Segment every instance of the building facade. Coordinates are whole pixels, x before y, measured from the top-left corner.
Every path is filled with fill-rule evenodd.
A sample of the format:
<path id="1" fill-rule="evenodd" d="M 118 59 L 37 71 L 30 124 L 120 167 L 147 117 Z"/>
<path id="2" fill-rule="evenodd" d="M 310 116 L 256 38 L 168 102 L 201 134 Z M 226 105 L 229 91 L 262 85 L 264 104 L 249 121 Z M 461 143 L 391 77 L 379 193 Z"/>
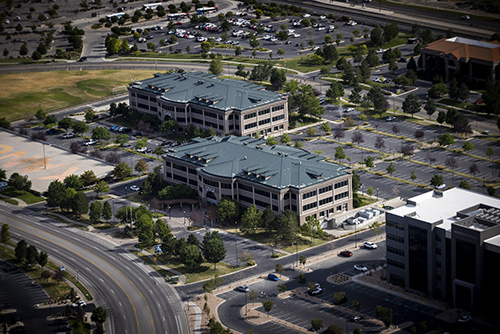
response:
<path id="1" fill-rule="evenodd" d="M 325 224 L 337 214 L 352 209 L 352 175 L 349 169 L 335 163 L 327 162 L 324 158 L 300 149 L 281 145 L 267 146 L 264 140 L 246 136 L 242 137 L 229 136 L 224 138 L 216 137 L 205 139 L 197 138 L 190 143 L 170 149 L 163 157 L 164 179 L 172 184 L 185 183 L 196 189 L 204 204 L 215 205 L 223 198 L 237 200 L 244 208 L 254 204 L 262 211 L 269 206 L 276 215 L 287 209 L 296 213 L 301 224 L 310 216 L 315 217 Z"/>
<path id="2" fill-rule="evenodd" d="M 288 101 L 286 95 L 266 90 L 262 87 L 242 80 L 226 79 L 218 79 L 213 74 L 199 72 L 183 73 L 174 72 L 165 74 L 156 74 L 151 78 L 131 83 L 128 88 L 129 94 L 129 106 L 141 112 L 156 115 L 161 122 L 171 118 L 177 122 L 179 131 L 183 131 L 190 125 L 197 126 L 201 129 L 213 129 L 219 135 L 233 134 L 238 136 L 249 135 L 256 136 L 279 135 L 288 129 Z"/>
<path id="3" fill-rule="evenodd" d="M 500 199 L 457 188 L 442 192 L 432 191 L 409 199 L 405 206 L 386 212 L 387 278 L 390 283 L 401 286 L 410 291 L 448 302 L 455 307 L 476 311 L 486 311 L 500 296 L 500 287 L 495 283 L 500 255 Z"/>
<path id="4" fill-rule="evenodd" d="M 436 74 L 441 74 L 446 82 L 450 81 L 454 76 L 466 77 L 473 81 L 485 81 L 489 79 L 494 82 L 500 82 L 500 43 L 495 41 L 490 42 L 480 41 L 459 37 L 444 38 L 428 44 L 422 50 L 422 66 L 425 71 L 429 71 Z"/>

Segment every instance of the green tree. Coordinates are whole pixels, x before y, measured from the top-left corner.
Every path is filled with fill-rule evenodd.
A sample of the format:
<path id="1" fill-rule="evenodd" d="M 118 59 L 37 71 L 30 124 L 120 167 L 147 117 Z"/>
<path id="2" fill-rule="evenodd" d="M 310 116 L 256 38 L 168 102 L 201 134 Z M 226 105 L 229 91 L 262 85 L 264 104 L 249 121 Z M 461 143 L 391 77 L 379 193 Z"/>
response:
<path id="1" fill-rule="evenodd" d="M 378 305 L 377 305 L 375 310 L 376 316 L 380 318 L 386 327 L 388 329 L 392 322 L 392 309 L 390 308 L 385 308 Z"/>
<path id="2" fill-rule="evenodd" d="M 338 101 L 338 99 L 344 96 L 344 89 L 342 83 L 335 81 L 333 82 L 332 82 L 330 86 L 327 90 L 325 94 L 327 97 L 332 99 L 336 101 Z"/>
<path id="3" fill-rule="evenodd" d="M 414 181 L 418 178 L 417 177 L 414 170 L 412 170 L 410 177 L 412 181 Z"/>
<path id="4" fill-rule="evenodd" d="M 148 165 L 145 159 L 140 159 L 136 164 L 134 168 L 139 174 L 143 174 L 148 169 Z"/>
<path id="5" fill-rule="evenodd" d="M 239 205 L 238 203 L 232 200 L 226 199 L 222 199 L 219 203 L 216 210 L 217 216 L 221 221 L 226 222 L 232 221 L 238 218 L 240 214 L 240 210 Z"/>
<path id="6" fill-rule="evenodd" d="M 277 139 L 273 136 L 268 136 L 266 140 L 266 145 L 273 146 L 278 144 L 278 143 Z"/>
<path id="7" fill-rule="evenodd" d="M 428 93 L 429 97 L 434 98 L 440 98 L 445 95 L 448 94 L 448 90 L 445 84 L 441 82 L 440 82 L 433 84 L 433 86 L 429 89 Z"/>
<path id="8" fill-rule="evenodd" d="M 270 300 L 266 300 L 262 302 L 263 307 L 266 313 L 268 313 L 268 317 L 269 315 L 269 313 L 272 309 L 274 305 L 274 302 Z"/>
<path id="9" fill-rule="evenodd" d="M 110 201 L 106 201 L 103 203 L 102 216 L 106 221 L 106 222 L 110 220 L 112 218 L 113 214 L 112 208 L 110 203 L 108 202 Z"/>
<path id="10" fill-rule="evenodd" d="M 322 327 L 323 329 L 323 320 L 321 319 L 312 319 L 311 321 L 311 325 L 314 331 L 319 331 Z"/>
<path id="11" fill-rule="evenodd" d="M 431 179 L 429 184 L 435 187 L 442 185 L 444 182 L 442 175 L 438 174 L 434 174 Z"/>
<path id="12" fill-rule="evenodd" d="M 86 122 L 80 121 L 74 123 L 72 128 L 74 133 L 78 135 L 80 135 L 88 131 L 88 127 L 89 128 L 87 124 L 84 123 Z"/>
<path id="13" fill-rule="evenodd" d="M 202 264 L 203 260 L 203 258 L 200 249 L 197 245 L 187 244 L 181 249 L 180 254 L 180 261 L 188 268 L 192 270 L 193 269 L 197 268 Z"/>
<path id="14" fill-rule="evenodd" d="M 437 108 L 437 107 L 433 99 L 429 98 L 426 103 L 424 107 L 424 109 L 429 116 L 430 119 L 433 113 L 434 114 Z"/>
<path id="15" fill-rule="evenodd" d="M 49 126 L 57 124 L 57 119 L 55 115 L 48 115 L 44 120 L 43 122 L 44 126 L 49 127 Z"/>
<path id="16" fill-rule="evenodd" d="M 58 122 L 58 126 L 61 128 L 62 128 L 67 131 L 68 129 L 72 128 L 74 123 L 72 119 L 68 117 L 64 117 Z"/>
<path id="17" fill-rule="evenodd" d="M 48 188 L 46 197 L 47 199 L 47 205 L 50 207 L 57 207 L 61 208 L 65 200 L 66 196 L 66 188 L 64 184 L 58 180 L 55 180 L 50 183 Z"/>
<path id="18" fill-rule="evenodd" d="M 99 127 L 95 127 L 92 131 L 92 139 L 95 140 L 104 141 L 108 141 L 111 139 L 111 135 L 108 130 L 104 127 L 98 126 Z"/>
<path id="19" fill-rule="evenodd" d="M 78 175 L 73 174 L 65 177 L 63 183 L 64 181 L 64 186 L 67 188 L 72 188 L 76 190 L 83 188 L 83 183 L 81 179 Z"/>
<path id="20" fill-rule="evenodd" d="M 343 329 L 334 323 L 332 323 L 327 329 L 327 334 L 344 334 Z M 354 332 L 357 330 L 355 329 L 354 329 L 353 334 L 358 334 Z"/>
<path id="21" fill-rule="evenodd" d="M 374 67 L 378 66 L 380 62 L 379 58 L 376 53 L 373 49 L 370 49 L 366 58 L 367 62 L 370 67 Z"/>
<path id="22" fill-rule="evenodd" d="M 263 215 L 262 211 L 258 210 L 255 204 L 253 204 L 253 205 L 247 208 L 241 217 L 242 225 L 241 231 L 246 234 L 255 234 L 257 227 L 258 227 Z"/>
<path id="23" fill-rule="evenodd" d="M 378 25 L 377 25 L 371 30 L 370 37 L 370 38 L 374 46 L 379 47 L 383 45 L 384 43 L 383 31 L 381 27 Z"/>
<path id="24" fill-rule="evenodd" d="M 80 176 L 81 179 L 85 187 L 89 186 L 96 183 L 98 180 L 95 174 L 92 170 L 87 170 L 89 171 L 84 171 Z"/>
<path id="25" fill-rule="evenodd" d="M 469 190 L 471 189 L 471 187 L 466 180 L 461 180 L 458 187 L 461 188 Z"/>
<path id="26" fill-rule="evenodd" d="M 494 154 L 493 148 L 490 145 L 487 149 L 485 155 L 486 153 L 486 157 L 487 155 L 490 160 L 493 158 L 491 158 Z"/>
<path id="27" fill-rule="evenodd" d="M 87 197 L 84 192 L 80 191 L 78 191 L 74 196 L 69 198 L 69 199 L 71 203 L 71 208 L 76 215 L 77 215 L 79 219 L 83 213 L 84 214 L 88 212 L 89 208 L 89 202 Z"/>
<path id="28" fill-rule="evenodd" d="M 37 263 L 39 264 L 43 271 L 44 266 L 45 267 L 48 262 L 48 254 L 45 252 L 41 251 L 38 255 L 37 259 Z"/>
<path id="29" fill-rule="evenodd" d="M 352 86 L 356 85 L 358 82 L 354 71 L 351 63 L 350 62 L 346 62 L 346 64 L 344 66 L 342 77 L 344 84 Z"/>
<path id="30" fill-rule="evenodd" d="M 388 105 L 387 101 L 384 95 L 379 86 L 375 86 L 370 89 L 370 90 L 367 95 L 373 104 L 374 108 L 374 111 L 379 114 L 383 113 L 383 112 L 387 111 Z"/>
<path id="31" fill-rule="evenodd" d="M 97 222 L 99 221 L 102 213 L 103 207 L 103 206 L 102 202 L 98 201 L 95 201 L 90 204 L 89 217 L 92 221 Z"/>
<path id="32" fill-rule="evenodd" d="M 36 118 L 41 122 L 43 122 L 48 115 L 47 112 L 40 108 L 41 109 L 38 109 L 35 115 Z"/>
<path id="33" fill-rule="evenodd" d="M 331 130 L 331 128 L 328 122 L 325 122 L 320 125 L 320 130 L 324 132 L 326 136 Z"/>
<path id="34" fill-rule="evenodd" d="M 292 211 L 287 209 L 280 214 L 277 219 L 277 235 L 283 242 L 288 243 L 296 239 L 296 237 L 298 230 L 298 224 L 296 214 Z"/>
<path id="35" fill-rule="evenodd" d="M 31 190 L 32 182 L 29 180 L 27 175 L 20 175 L 20 174 L 16 172 L 12 174 L 11 175 L 8 181 L 8 186 L 16 190 L 24 192 L 27 192 Z"/>
<path id="36" fill-rule="evenodd" d="M 336 158 L 339 162 L 340 161 L 346 158 L 345 150 L 344 152 L 342 145 L 341 147 L 340 145 L 336 147 L 335 152 L 335 160 Z"/>
<path id="37" fill-rule="evenodd" d="M 446 113 L 444 111 L 440 110 L 438 113 L 438 116 L 436 120 L 439 124 L 445 123 L 444 122 L 446 119 Z"/>
<path id="38" fill-rule="evenodd" d="M 438 138 L 438 142 L 440 145 L 441 146 L 447 146 L 455 143 L 454 138 L 451 134 L 446 133 L 442 133 Z"/>
<path id="39" fill-rule="evenodd" d="M 132 168 L 124 162 L 121 162 L 117 164 L 113 170 L 113 174 L 116 178 L 121 179 L 125 178 L 131 175 L 132 173 Z"/>
<path id="40" fill-rule="evenodd" d="M 23 239 L 24 240 L 20 240 L 16 245 L 15 250 L 15 256 L 19 264 L 23 264 L 24 263 L 26 259 L 28 246 L 27 242 Z"/>
<path id="41" fill-rule="evenodd" d="M 203 255 L 207 262 L 214 264 L 214 270 L 216 270 L 216 264 L 224 259 L 226 255 L 226 249 L 222 239 L 219 235 L 217 231 L 212 232 L 207 232 L 203 238 L 202 247 Z"/>
<path id="42" fill-rule="evenodd" d="M 474 145 L 471 142 L 467 141 L 463 143 L 462 149 L 466 152 L 470 151 L 474 149 Z"/>
<path id="43" fill-rule="evenodd" d="M 224 284 L 224 280 L 217 275 L 215 275 L 214 278 L 211 279 L 207 281 L 203 284 L 203 291 L 206 293 L 210 293 L 216 289 L 220 286 Z M 256 294 L 253 290 L 250 293 L 250 299 L 253 300 L 252 297 L 252 292 L 254 292 Z"/>
<path id="44" fill-rule="evenodd" d="M 270 72 L 270 82 L 274 91 L 281 90 L 283 86 L 283 85 L 286 81 L 286 71 L 282 69 L 272 68 Z"/>
<path id="45" fill-rule="evenodd" d="M 10 236 L 9 225 L 7 224 L 3 224 L 1 229 L 0 236 L 1 241 L 4 245 L 5 248 L 10 241 Z"/>
<path id="46" fill-rule="evenodd" d="M 96 118 L 97 115 L 96 114 L 93 109 L 88 109 L 90 110 L 86 110 L 84 116 L 86 122 L 89 123 Z"/>
<path id="47" fill-rule="evenodd" d="M 366 157 L 364 161 L 365 165 L 369 168 L 373 168 L 374 166 L 374 158 L 371 156 L 367 156 L 369 157 Z"/>
<path id="48" fill-rule="evenodd" d="M 91 320 L 96 323 L 97 329 L 97 333 L 104 333 L 103 323 L 107 320 L 107 311 L 101 306 L 99 306 L 92 311 Z"/>
<path id="49" fill-rule="evenodd" d="M 289 134 L 287 133 L 285 133 L 281 135 L 280 141 L 282 144 L 286 144 L 290 143 L 291 140 Z"/>
<path id="50" fill-rule="evenodd" d="M 223 70 L 222 57 L 218 55 L 214 58 L 213 58 L 211 62 L 209 67 L 208 72 L 218 76 L 218 75 L 222 74 Z"/>
<path id="51" fill-rule="evenodd" d="M 140 244 L 149 247 L 153 245 L 154 241 L 154 232 L 153 221 L 151 217 L 147 214 L 140 215 L 135 224 L 137 226 L 138 234 L 138 240 Z"/>
<path id="52" fill-rule="evenodd" d="M 392 176 L 392 175 L 395 171 L 396 170 L 394 165 L 392 161 L 386 169 L 388 173 Z"/>
<path id="53" fill-rule="evenodd" d="M 30 267 L 37 263 L 38 255 L 38 251 L 35 246 L 31 245 L 30 244 L 27 248 L 26 257 L 26 265 Z"/>
<path id="54" fill-rule="evenodd" d="M 402 108 L 405 113 L 409 113 L 412 115 L 412 119 L 414 114 L 419 112 L 421 107 L 418 96 L 415 94 L 409 94 L 405 99 L 402 104 Z"/>
<path id="55" fill-rule="evenodd" d="M 110 191 L 110 188 L 107 182 L 103 180 L 100 180 L 94 185 L 93 190 L 96 194 L 96 197 L 99 198 L 99 194 L 104 193 L 106 193 Z"/>

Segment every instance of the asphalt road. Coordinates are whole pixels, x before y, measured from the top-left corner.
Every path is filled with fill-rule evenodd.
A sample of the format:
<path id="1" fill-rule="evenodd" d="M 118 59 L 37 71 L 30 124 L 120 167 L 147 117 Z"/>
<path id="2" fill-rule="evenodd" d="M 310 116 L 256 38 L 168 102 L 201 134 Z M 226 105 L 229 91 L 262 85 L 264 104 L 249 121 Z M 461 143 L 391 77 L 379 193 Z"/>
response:
<path id="1" fill-rule="evenodd" d="M 187 320 L 175 292 L 158 274 L 129 252 L 126 245 L 122 246 L 111 244 L 109 240 L 39 215 L 43 206 L 32 206 L 28 208 L 11 210 L 6 204 L 0 204 L 0 223 L 10 225 L 11 237 L 17 239 L 23 238 L 41 250 L 48 252 L 52 261 L 65 266 L 67 271 L 77 277 L 88 287 L 95 298 L 95 304 L 100 305 L 107 309 L 109 318 L 107 332 L 114 333 L 189 333 Z"/>

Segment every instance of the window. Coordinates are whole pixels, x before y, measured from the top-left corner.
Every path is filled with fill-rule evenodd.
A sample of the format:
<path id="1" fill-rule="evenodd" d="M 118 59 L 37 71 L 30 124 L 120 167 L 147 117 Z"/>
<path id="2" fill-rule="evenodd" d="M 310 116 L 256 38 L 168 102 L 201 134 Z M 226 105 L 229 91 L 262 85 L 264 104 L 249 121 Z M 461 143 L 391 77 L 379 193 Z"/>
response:
<path id="1" fill-rule="evenodd" d="M 398 261 L 393 260 L 388 258 L 387 261 L 387 265 L 397 268 L 401 269 L 405 269 L 405 264 Z"/>
<path id="2" fill-rule="evenodd" d="M 239 195 L 239 200 L 245 202 L 254 204 L 253 203 L 253 199 L 249 197 L 241 195 Z"/>
<path id="3" fill-rule="evenodd" d="M 278 195 L 276 194 L 272 194 L 272 198 L 273 200 L 277 200 L 278 199 Z"/>
<path id="4" fill-rule="evenodd" d="M 324 187 L 319 189 L 319 194 L 323 194 L 324 193 L 332 190 L 332 185 L 328 185 L 330 186 Z"/>
<path id="5" fill-rule="evenodd" d="M 308 204 L 307 204 L 303 206 L 303 211 L 306 211 L 317 207 L 317 202 L 313 202 Z"/>
<path id="6" fill-rule="evenodd" d="M 400 230 L 404 230 L 404 226 L 403 224 L 391 221 L 388 220 L 387 223 L 386 223 L 388 227 L 390 227 Z"/>
<path id="7" fill-rule="evenodd" d="M 281 105 L 280 105 L 272 107 L 272 112 L 277 112 L 275 111 L 283 110 L 284 108 L 284 104 L 283 104 Z"/>
<path id="8" fill-rule="evenodd" d="M 270 113 L 270 109 L 268 109 L 270 108 L 258 111 L 258 114 L 259 116 L 268 114 Z"/>
<path id="9" fill-rule="evenodd" d="M 387 247 L 387 252 L 398 255 L 404 257 L 404 251 L 400 249 L 394 247 L 388 246 Z"/>
<path id="10" fill-rule="evenodd" d="M 168 172 L 166 173 L 167 177 L 168 178 L 172 178 L 172 173 Z"/>
<path id="11" fill-rule="evenodd" d="M 272 209 L 273 211 L 277 212 L 278 210 L 278 206 L 274 205 L 273 204 Z"/>
<path id="12" fill-rule="evenodd" d="M 231 189 L 231 183 L 221 183 L 221 188 L 226 189 Z"/>
<path id="13" fill-rule="evenodd" d="M 178 170 L 185 171 L 188 169 L 185 166 L 179 165 L 175 163 L 173 163 L 173 168 Z"/>
<path id="14" fill-rule="evenodd" d="M 249 191 L 249 192 L 253 192 L 253 191 L 252 187 L 242 184 L 239 184 L 238 186 L 240 190 Z"/>
<path id="15" fill-rule="evenodd" d="M 257 127 L 257 123 L 255 122 L 251 123 L 245 125 L 245 129 L 249 129 L 252 128 Z"/>
<path id="16" fill-rule="evenodd" d="M 311 197 L 316 196 L 317 193 L 316 190 L 314 190 L 303 194 L 302 197 L 303 201 L 304 200 Z"/>
<path id="17" fill-rule="evenodd" d="M 187 183 L 187 178 L 183 176 L 175 174 L 173 174 L 173 178 L 176 180 L 186 183 Z"/>
<path id="18" fill-rule="evenodd" d="M 441 268 L 442 266 L 441 262 L 440 261 L 436 261 L 436 268 Z"/>
<path id="19" fill-rule="evenodd" d="M 268 117 L 267 119 L 261 120 L 259 122 L 259 126 L 270 123 L 271 121 Z"/>
<path id="20" fill-rule="evenodd" d="M 349 196 L 349 192 L 348 191 L 346 192 L 335 195 L 335 201 L 345 198 Z"/>
<path id="21" fill-rule="evenodd" d="M 170 161 L 166 161 L 166 166 L 169 167 L 171 166 L 171 162 Z"/>
<path id="22" fill-rule="evenodd" d="M 333 202 L 333 197 L 329 197 L 324 199 L 323 199 L 319 201 L 319 204 L 320 206 Z"/>
<path id="23" fill-rule="evenodd" d="M 296 195 L 297 194 L 293 193 L 291 194 L 291 198 L 295 200 L 296 199 Z"/>
<path id="24" fill-rule="evenodd" d="M 404 239 L 405 238 L 401 237 L 391 234 L 388 233 L 386 236 L 387 239 L 400 243 L 404 244 Z"/>
<path id="25" fill-rule="evenodd" d="M 436 251 L 436 255 L 441 255 L 441 248 L 437 248 L 435 249 Z"/>
<path id="26" fill-rule="evenodd" d="M 162 105 L 162 109 L 165 110 L 171 111 L 175 111 L 175 108 L 172 106 L 166 105 Z"/>
<path id="27" fill-rule="evenodd" d="M 286 117 L 282 114 L 277 116 L 272 117 L 272 121 L 275 122 L 283 119 Z"/>
<path id="28" fill-rule="evenodd" d="M 438 242 L 442 241 L 441 240 L 441 236 L 437 234 L 435 234 L 435 240 Z"/>
<path id="29" fill-rule="evenodd" d="M 346 180 L 336 183 L 335 184 L 335 189 L 337 189 L 341 187 L 347 186 L 348 184 L 348 180 Z"/>
<path id="30" fill-rule="evenodd" d="M 256 117 L 256 113 L 254 111 L 253 113 L 245 114 L 244 117 L 245 121 L 247 119 L 254 118 Z"/>
<path id="31" fill-rule="evenodd" d="M 292 205 L 292 209 L 291 209 L 293 212 L 297 212 L 297 206 L 296 205 Z"/>
<path id="32" fill-rule="evenodd" d="M 189 179 L 189 184 L 192 185 L 197 186 L 198 184 L 199 183 L 195 180 Z"/>
<path id="33" fill-rule="evenodd" d="M 256 188 L 255 190 L 255 194 L 256 194 L 266 197 L 270 197 L 270 192 L 262 190 Z"/>

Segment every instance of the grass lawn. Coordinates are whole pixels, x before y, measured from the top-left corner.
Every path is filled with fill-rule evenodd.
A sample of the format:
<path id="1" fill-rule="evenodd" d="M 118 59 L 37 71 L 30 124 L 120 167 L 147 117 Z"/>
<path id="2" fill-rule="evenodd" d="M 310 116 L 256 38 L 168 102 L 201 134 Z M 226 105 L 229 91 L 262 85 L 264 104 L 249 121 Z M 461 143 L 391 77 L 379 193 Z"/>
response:
<path id="1" fill-rule="evenodd" d="M 97 71 L 64 71 L 23 73 L 22 77 L 18 73 L 10 74 L 0 74 L 0 82 L 4 83 L 0 92 L 0 114 L 5 115 L 9 121 L 19 120 L 35 114 L 41 105 L 45 111 L 51 111 L 113 95 L 115 88 L 126 86 L 133 79 L 139 80 L 151 77 L 155 70 L 99 70 Z"/>
<path id="2" fill-rule="evenodd" d="M 35 195 L 29 192 L 21 191 L 14 190 L 10 188 L 8 188 L 2 192 L 3 195 L 8 196 L 13 198 L 17 198 L 27 203 L 27 204 L 31 204 L 41 202 L 45 200 L 45 198 L 38 196 Z"/>
<path id="3" fill-rule="evenodd" d="M 210 263 L 203 262 L 199 268 L 192 270 L 185 267 L 176 257 L 172 257 L 168 255 L 163 254 L 158 257 L 159 261 L 163 264 L 170 268 L 174 269 L 183 273 L 186 277 L 188 283 L 198 282 L 203 280 L 212 278 L 216 275 L 221 276 L 226 274 L 231 273 L 243 268 L 245 267 L 235 268 L 230 265 L 223 262 L 217 263 L 216 270 L 214 270 L 214 265 Z M 166 272 L 168 275 L 174 275 L 171 273 Z"/>

